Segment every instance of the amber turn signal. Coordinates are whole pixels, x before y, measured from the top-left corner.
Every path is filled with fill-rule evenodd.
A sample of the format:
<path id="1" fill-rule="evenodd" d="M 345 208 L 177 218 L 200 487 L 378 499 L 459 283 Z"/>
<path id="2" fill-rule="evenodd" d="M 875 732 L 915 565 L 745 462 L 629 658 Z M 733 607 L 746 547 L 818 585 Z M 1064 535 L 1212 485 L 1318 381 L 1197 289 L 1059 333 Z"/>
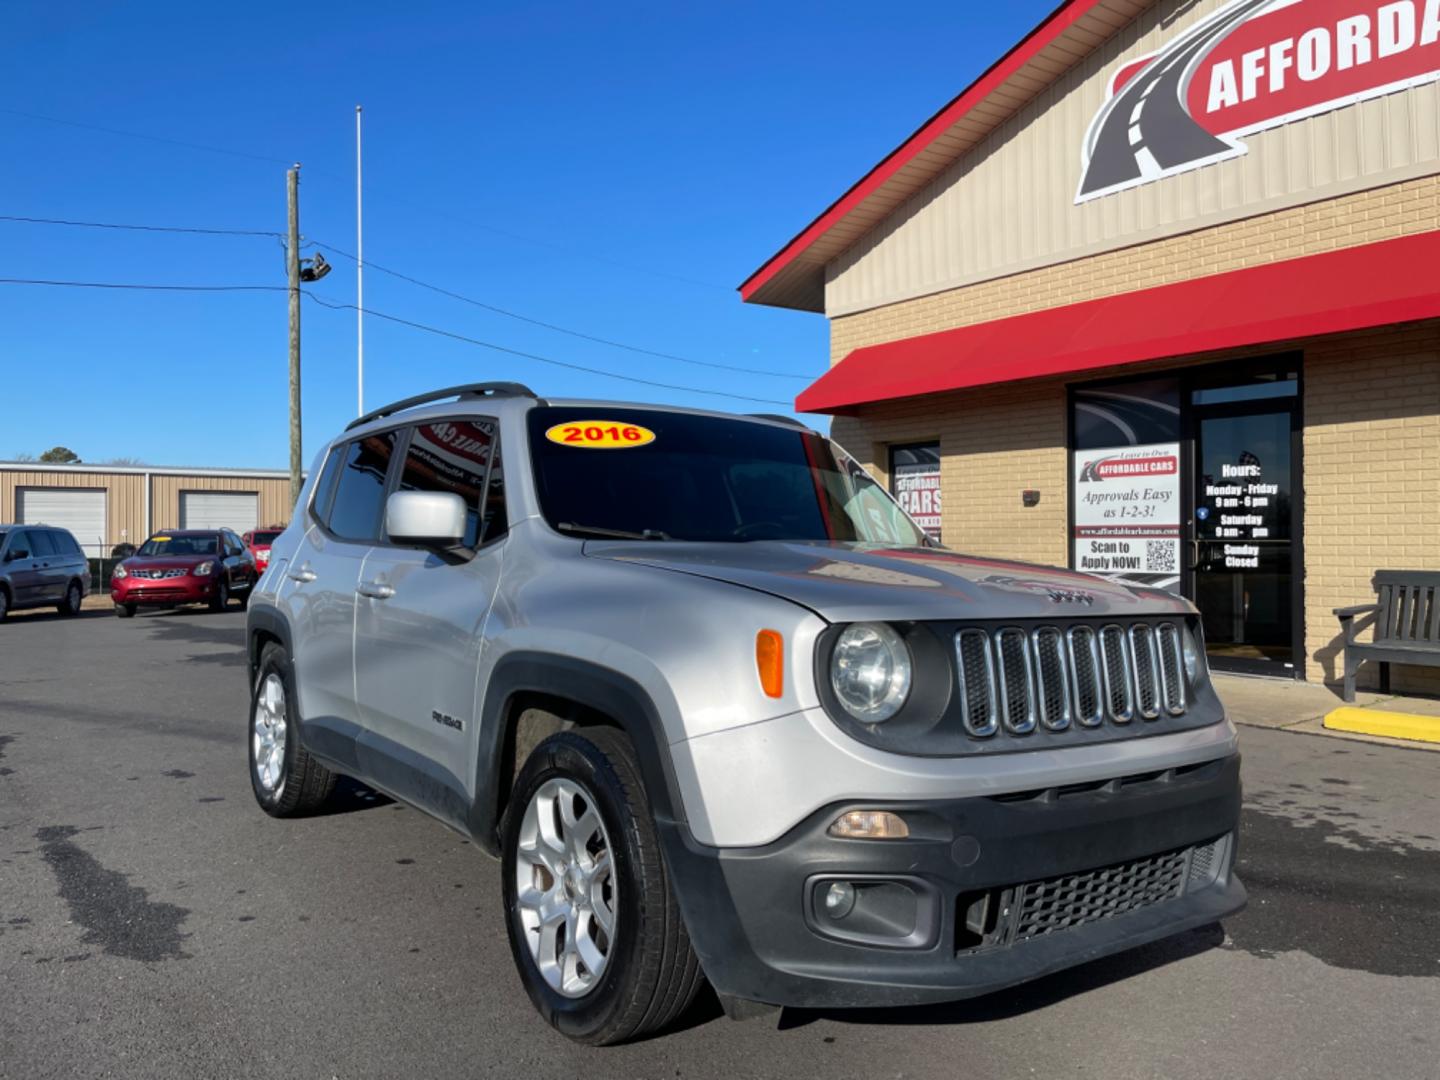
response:
<path id="1" fill-rule="evenodd" d="M 784 672 L 783 668 L 784 654 L 783 637 L 779 632 L 767 629 L 759 632 L 756 638 L 756 663 L 762 690 L 768 697 L 777 699 L 783 696 L 784 682 Z"/>

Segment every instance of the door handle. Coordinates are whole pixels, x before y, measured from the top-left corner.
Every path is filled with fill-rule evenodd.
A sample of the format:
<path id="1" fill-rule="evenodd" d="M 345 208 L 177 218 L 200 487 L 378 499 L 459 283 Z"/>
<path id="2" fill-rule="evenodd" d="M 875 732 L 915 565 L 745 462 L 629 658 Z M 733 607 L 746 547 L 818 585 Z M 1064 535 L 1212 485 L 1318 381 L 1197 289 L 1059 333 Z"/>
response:
<path id="1" fill-rule="evenodd" d="M 287 575 L 291 580 L 302 584 L 311 582 L 315 580 L 317 576 L 314 571 L 305 566 L 299 569 L 289 571 Z"/>
<path id="2" fill-rule="evenodd" d="M 393 596 L 395 591 L 391 585 L 378 582 L 363 582 L 357 586 L 356 592 L 360 595 L 375 599 L 387 599 Z"/>

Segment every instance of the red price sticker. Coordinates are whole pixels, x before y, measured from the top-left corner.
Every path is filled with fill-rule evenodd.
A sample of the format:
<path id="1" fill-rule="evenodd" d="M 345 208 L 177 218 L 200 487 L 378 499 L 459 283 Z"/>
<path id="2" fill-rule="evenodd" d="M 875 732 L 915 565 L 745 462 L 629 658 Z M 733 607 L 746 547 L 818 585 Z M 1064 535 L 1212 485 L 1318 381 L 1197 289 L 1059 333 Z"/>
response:
<path id="1" fill-rule="evenodd" d="M 642 426 L 601 419 L 572 421 L 556 425 L 546 431 L 546 438 L 555 443 L 566 446 L 589 449 L 623 449 L 644 446 L 654 441 L 656 437 L 654 432 Z"/>

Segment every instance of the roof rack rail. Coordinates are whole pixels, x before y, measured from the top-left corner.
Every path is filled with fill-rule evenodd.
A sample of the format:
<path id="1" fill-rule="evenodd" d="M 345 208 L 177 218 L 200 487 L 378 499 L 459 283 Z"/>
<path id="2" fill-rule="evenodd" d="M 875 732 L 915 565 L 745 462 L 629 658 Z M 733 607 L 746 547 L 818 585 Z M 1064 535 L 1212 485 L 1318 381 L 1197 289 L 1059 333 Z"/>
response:
<path id="1" fill-rule="evenodd" d="M 746 414 L 751 418 L 765 420 L 799 428 L 805 430 L 810 430 L 808 425 L 794 417 L 778 414 L 758 413 Z"/>
<path id="2" fill-rule="evenodd" d="M 450 398 L 517 397 L 529 397 L 538 399 L 538 395 L 525 385 L 513 382 L 485 382 L 455 386 L 426 393 L 391 403 L 357 418 L 346 426 L 347 431 L 401 411 Z"/>

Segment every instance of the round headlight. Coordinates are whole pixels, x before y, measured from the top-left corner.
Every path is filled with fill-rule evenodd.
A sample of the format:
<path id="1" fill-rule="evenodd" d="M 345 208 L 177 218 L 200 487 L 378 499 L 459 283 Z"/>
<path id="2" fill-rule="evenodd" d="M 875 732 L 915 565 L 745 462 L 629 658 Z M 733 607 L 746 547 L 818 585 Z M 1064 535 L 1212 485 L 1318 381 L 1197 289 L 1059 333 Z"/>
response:
<path id="1" fill-rule="evenodd" d="M 886 624 L 863 623 L 848 626 L 836 640 L 831 659 L 830 670 L 831 684 L 840 703 L 851 716 L 862 723 L 877 724 L 889 720 L 902 708 L 909 694 L 912 678 L 912 665 L 909 650 L 899 635 Z"/>
<path id="2" fill-rule="evenodd" d="M 1199 683 L 1202 674 L 1205 670 L 1205 657 L 1192 630 L 1188 626 L 1182 631 L 1183 656 L 1186 672 L 1191 684 L 1195 685 Z"/>

